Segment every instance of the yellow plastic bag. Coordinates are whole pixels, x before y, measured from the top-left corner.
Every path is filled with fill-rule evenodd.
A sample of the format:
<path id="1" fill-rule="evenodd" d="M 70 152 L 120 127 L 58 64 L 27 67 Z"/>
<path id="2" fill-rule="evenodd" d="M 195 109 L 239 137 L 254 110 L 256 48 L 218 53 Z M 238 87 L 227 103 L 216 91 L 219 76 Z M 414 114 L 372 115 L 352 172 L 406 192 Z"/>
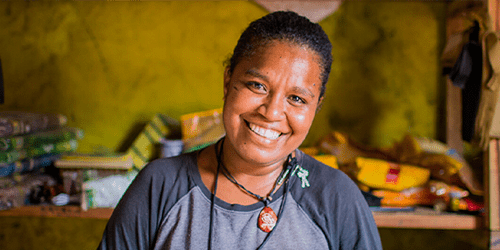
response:
<path id="1" fill-rule="evenodd" d="M 373 159 L 358 157 L 356 160 L 356 164 L 358 168 L 356 179 L 363 184 L 375 189 L 384 189 L 396 191 L 401 191 L 408 188 L 422 186 L 428 182 L 430 175 L 430 170 L 428 169 L 410 165 L 399 164 L 377 159 Z"/>

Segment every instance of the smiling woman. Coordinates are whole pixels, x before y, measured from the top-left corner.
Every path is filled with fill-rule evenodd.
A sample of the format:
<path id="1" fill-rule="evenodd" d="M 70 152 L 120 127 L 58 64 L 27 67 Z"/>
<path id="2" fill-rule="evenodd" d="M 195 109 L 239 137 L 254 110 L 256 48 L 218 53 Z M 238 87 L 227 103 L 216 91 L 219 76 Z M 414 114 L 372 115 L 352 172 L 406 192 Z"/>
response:
<path id="1" fill-rule="evenodd" d="M 250 162 L 254 165 L 271 166 L 276 163 L 281 166 L 289 154 L 300 145 L 305 138 L 313 121 L 320 99 L 320 93 L 321 81 L 319 77 L 321 69 L 316 62 L 316 53 L 303 46 L 295 45 L 284 42 L 274 42 L 247 59 L 242 60 L 235 68 L 231 76 L 227 68 L 224 79 L 224 123 L 227 133 L 227 143 L 226 147 L 228 154 L 241 157 L 244 162 Z M 261 169 L 250 166 L 247 170 L 243 169 L 239 171 L 263 171 Z M 244 167 L 239 163 L 233 165 Z M 276 166 L 271 168 L 280 168 Z"/>
<path id="2" fill-rule="evenodd" d="M 297 149 L 305 138 L 322 101 L 331 65 L 331 44 L 321 27 L 292 12 L 274 12 L 251 23 L 241 36 L 224 73 L 224 104 L 223 117 L 226 134 L 219 142 L 198 151 L 175 157 L 156 160 L 147 165 L 139 174 L 120 201 L 109 221 L 98 249 L 325 249 L 382 249 L 380 239 L 371 213 L 359 189 L 346 175 L 315 160 Z"/>

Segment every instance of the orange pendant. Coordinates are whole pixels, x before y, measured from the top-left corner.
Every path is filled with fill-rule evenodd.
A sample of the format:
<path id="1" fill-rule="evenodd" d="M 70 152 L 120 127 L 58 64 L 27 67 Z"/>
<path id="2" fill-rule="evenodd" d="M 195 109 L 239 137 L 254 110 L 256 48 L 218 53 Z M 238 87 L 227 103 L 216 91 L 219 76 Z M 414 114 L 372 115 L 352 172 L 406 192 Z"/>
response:
<path id="1" fill-rule="evenodd" d="M 272 208 L 265 206 L 261 211 L 259 215 L 258 223 L 258 227 L 263 231 L 267 233 L 271 232 L 275 226 L 277 221 L 277 217 L 275 213 L 272 209 Z"/>

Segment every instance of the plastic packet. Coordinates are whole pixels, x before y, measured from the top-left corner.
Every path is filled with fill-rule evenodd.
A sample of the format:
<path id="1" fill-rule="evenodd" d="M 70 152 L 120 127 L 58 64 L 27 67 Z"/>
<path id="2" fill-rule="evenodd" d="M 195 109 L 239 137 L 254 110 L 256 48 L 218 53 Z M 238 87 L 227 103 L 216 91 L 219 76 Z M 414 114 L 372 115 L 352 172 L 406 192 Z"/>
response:
<path id="1" fill-rule="evenodd" d="M 350 138 L 347 134 L 335 131 L 321 140 L 319 144 L 321 151 L 336 156 L 338 161 L 338 165 L 351 164 L 355 163 L 356 158 L 359 157 L 371 158 L 387 160 L 394 160 L 392 156 L 381 150 L 362 145 L 356 142 Z"/>
<path id="2" fill-rule="evenodd" d="M 408 188 L 422 186 L 430 179 L 430 171 L 427 169 L 415 166 L 395 163 L 383 160 L 358 157 L 356 160 L 356 165 L 358 169 L 356 175 L 356 179 L 363 184 L 375 189 L 384 189 L 396 191 L 401 191 Z"/>
<path id="3" fill-rule="evenodd" d="M 472 168 L 462 155 L 442 142 L 428 138 L 420 137 L 415 137 L 408 134 L 399 142 L 395 143 L 390 153 L 396 158 L 398 162 L 414 165 L 430 169 L 432 178 L 443 181 L 451 185 L 458 185 L 468 189 L 472 193 L 476 195 L 483 195 L 483 190 L 482 183 L 474 172 Z"/>
<path id="4" fill-rule="evenodd" d="M 98 179 L 92 180 L 87 181 L 83 183 L 82 190 L 83 188 L 82 196 L 82 200 L 81 205 L 83 210 L 86 210 L 90 208 L 106 207 L 113 208 L 117 205 L 123 195 L 137 174 L 138 173 L 134 171 L 132 171 L 127 174 L 123 175 L 114 175 Z"/>
<path id="5" fill-rule="evenodd" d="M 180 117 L 181 121 L 181 125 L 182 139 L 184 143 L 184 152 L 190 152 L 202 148 L 215 142 L 225 135 L 225 130 L 222 119 L 222 108 L 187 114 Z"/>
<path id="6" fill-rule="evenodd" d="M 444 182 L 431 180 L 424 186 L 410 188 L 399 192 L 387 190 L 373 190 L 372 194 L 378 197 L 382 198 L 381 203 L 382 206 L 415 206 L 419 205 L 430 206 L 434 206 L 436 210 L 442 211 L 447 209 L 455 211 L 462 210 L 467 210 L 465 209 L 461 209 L 456 205 L 462 203 L 461 200 L 469 195 L 469 192 L 454 185 L 448 185 Z"/>

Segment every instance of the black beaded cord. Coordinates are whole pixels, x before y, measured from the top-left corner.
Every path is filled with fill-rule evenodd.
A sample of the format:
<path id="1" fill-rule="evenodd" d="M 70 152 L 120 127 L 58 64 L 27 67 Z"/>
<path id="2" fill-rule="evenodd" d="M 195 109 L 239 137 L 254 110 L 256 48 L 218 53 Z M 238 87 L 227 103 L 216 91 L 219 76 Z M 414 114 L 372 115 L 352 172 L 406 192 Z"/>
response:
<path id="1" fill-rule="evenodd" d="M 221 161 L 220 165 L 221 165 L 223 171 L 222 172 L 226 178 L 234 184 L 238 186 L 241 190 L 253 196 L 264 203 L 266 207 L 267 207 L 269 203 L 272 199 L 272 195 L 273 195 L 280 179 L 282 178 L 284 173 L 285 173 L 285 169 L 284 167 L 280 174 L 276 180 L 270 193 L 265 197 L 263 197 L 252 192 L 236 181 L 236 180 Z"/>
<path id="2" fill-rule="evenodd" d="M 264 240 L 261 244 L 257 249 L 258 250 L 262 249 L 268 240 L 275 230 L 274 230 L 278 225 L 285 205 L 288 192 L 288 181 L 292 175 L 288 176 L 288 174 L 293 167 L 297 165 L 297 159 L 290 154 L 288 157 L 288 163 L 286 168 L 284 168 L 273 187 L 271 194 L 264 198 L 251 192 L 238 183 L 236 181 L 230 174 L 225 167 L 222 162 L 223 145 L 225 137 L 222 137 L 216 144 L 217 171 L 214 183 L 214 190 L 211 198 L 210 219 L 209 236 L 208 249 L 211 250 L 212 248 L 213 217 L 215 200 L 218 180 L 219 173 L 222 165 L 224 176 L 233 183 L 237 185 L 241 188 L 246 192 L 254 196 L 265 203 L 265 207 L 270 200 L 271 200 L 271 196 L 274 192 L 276 187 L 286 178 L 284 185 L 284 189 L 285 187 L 283 198 L 277 216 L 277 221 L 272 231 L 267 234 Z"/>

